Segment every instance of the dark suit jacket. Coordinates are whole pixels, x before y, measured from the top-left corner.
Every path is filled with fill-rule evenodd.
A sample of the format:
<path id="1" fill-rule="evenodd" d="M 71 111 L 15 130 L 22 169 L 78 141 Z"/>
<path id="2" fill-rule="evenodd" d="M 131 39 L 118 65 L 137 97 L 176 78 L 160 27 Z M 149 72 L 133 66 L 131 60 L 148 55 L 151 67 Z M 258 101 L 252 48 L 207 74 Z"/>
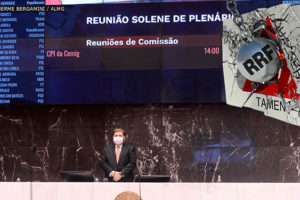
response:
<path id="1" fill-rule="evenodd" d="M 132 182 L 133 180 L 133 171 L 136 166 L 136 156 L 135 147 L 125 144 L 123 144 L 118 164 L 117 164 L 116 160 L 115 145 L 113 144 L 114 145 L 109 145 L 104 147 L 101 157 L 101 163 L 107 177 L 108 177 L 109 181 L 113 181 L 113 178 L 108 176 L 113 171 L 117 171 L 122 173 L 123 177 L 120 181 L 121 182 Z"/>

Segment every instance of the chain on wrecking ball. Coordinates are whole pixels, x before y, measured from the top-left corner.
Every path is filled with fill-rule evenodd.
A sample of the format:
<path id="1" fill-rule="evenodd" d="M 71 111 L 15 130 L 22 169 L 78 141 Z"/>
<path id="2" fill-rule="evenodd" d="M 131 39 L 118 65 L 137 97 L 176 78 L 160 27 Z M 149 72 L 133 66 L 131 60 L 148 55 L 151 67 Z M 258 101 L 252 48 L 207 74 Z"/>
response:
<path id="1" fill-rule="evenodd" d="M 240 33 L 243 40 L 242 44 L 239 50 L 237 58 L 237 63 L 239 72 L 246 78 L 251 81 L 261 83 L 269 81 L 277 74 L 282 66 L 282 62 L 278 55 L 278 48 L 276 44 L 272 41 L 268 39 L 261 37 L 254 37 L 247 28 L 244 22 L 243 18 L 237 8 L 237 3 L 233 0 L 227 0 L 226 6 L 228 10 L 232 13 L 233 17 L 233 21 L 235 25 L 239 27 Z"/>

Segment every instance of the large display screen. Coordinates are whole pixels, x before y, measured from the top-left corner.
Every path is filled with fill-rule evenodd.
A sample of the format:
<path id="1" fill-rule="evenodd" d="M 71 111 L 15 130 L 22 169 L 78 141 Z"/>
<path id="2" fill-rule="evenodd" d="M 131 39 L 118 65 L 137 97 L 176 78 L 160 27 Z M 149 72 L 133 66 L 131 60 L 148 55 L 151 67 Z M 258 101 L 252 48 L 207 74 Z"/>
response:
<path id="1" fill-rule="evenodd" d="M 224 102 L 222 63 L 222 20 L 233 17 L 226 8 L 226 1 L 170 2 L 132 3 L 127 3 L 108 4 L 114 1 L 81 0 L 41 1 L 1 1 L 0 6 L 0 104 L 26 104 L 30 103 L 53 104 L 81 104 L 104 103 L 110 104 L 163 103 L 214 102 Z M 262 7 L 268 7 L 282 3 L 279 1 L 238 1 L 238 8 L 243 13 Z"/>

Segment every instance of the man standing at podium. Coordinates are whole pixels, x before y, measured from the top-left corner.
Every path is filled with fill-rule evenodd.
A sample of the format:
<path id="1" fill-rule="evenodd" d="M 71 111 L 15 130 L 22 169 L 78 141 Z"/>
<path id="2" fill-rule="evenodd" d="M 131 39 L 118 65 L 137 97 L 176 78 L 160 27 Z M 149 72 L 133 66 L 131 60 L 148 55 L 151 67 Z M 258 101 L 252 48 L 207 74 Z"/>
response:
<path id="1" fill-rule="evenodd" d="M 135 147 L 131 146 L 132 145 L 125 144 L 126 135 L 123 129 L 114 129 L 113 140 L 114 144 L 110 145 L 104 147 L 101 157 L 101 163 L 106 175 L 111 182 L 133 182 L 133 171 L 136 166 L 136 156 Z"/>

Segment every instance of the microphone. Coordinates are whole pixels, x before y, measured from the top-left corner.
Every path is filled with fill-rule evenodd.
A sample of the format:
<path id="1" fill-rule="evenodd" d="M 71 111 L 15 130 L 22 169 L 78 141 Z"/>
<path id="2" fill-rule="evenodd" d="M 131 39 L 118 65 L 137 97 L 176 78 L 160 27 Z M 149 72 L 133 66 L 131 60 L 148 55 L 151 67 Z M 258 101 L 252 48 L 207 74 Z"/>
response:
<path id="1" fill-rule="evenodd" d="M 139 194 L 140 200 L 142 200 L 141 187 L 141 180 L 140 182 L 141 178 L 140 172 L 138 175 L 139 191 Z"/>

